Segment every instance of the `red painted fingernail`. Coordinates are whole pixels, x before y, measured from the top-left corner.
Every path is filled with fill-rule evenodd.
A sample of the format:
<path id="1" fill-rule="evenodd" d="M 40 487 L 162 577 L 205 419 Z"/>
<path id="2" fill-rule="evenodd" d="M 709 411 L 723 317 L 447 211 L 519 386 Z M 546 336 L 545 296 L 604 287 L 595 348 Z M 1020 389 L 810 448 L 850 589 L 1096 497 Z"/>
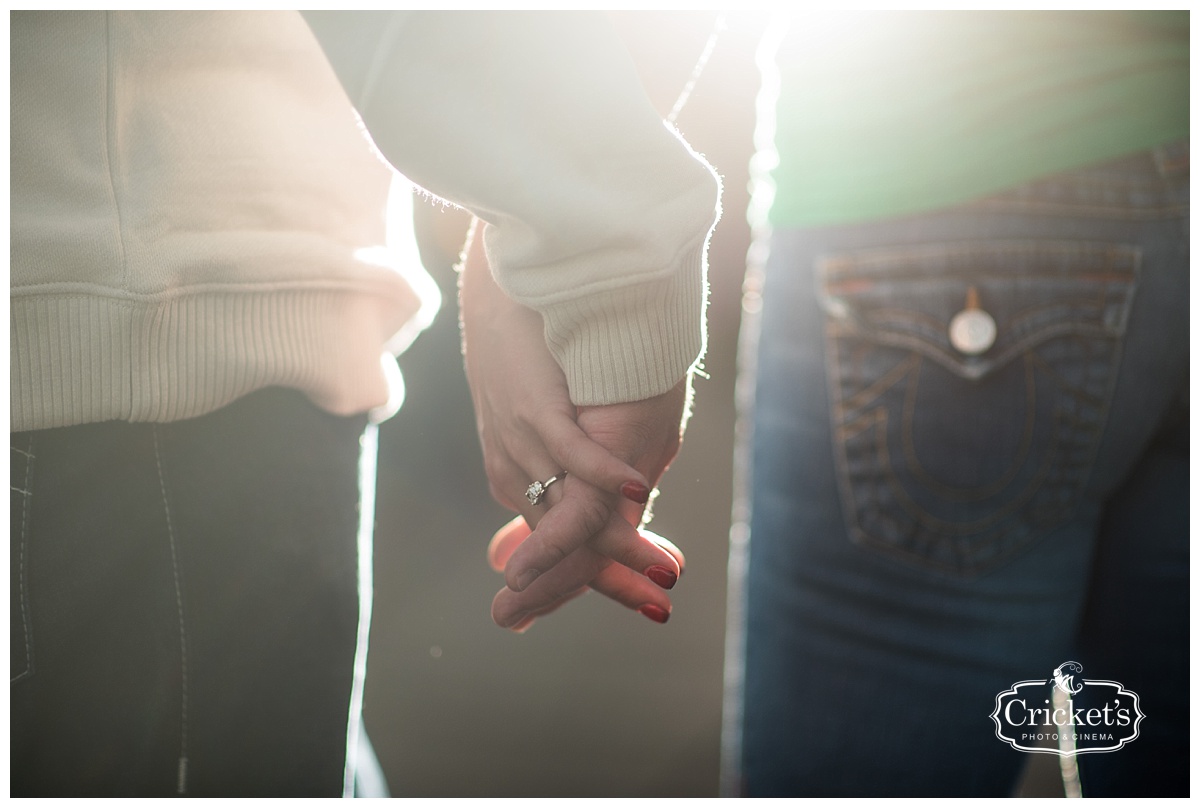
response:
<path id="1" fill-rule="evenodd" d="M 654 565 L 646 569 L 645 575 L 657 585 L 664 589 L 670 589 L 677 583 L 677 576 L 671 569 L 661 566 Z"/>
<path id="2" fill-rule="evenodd" d="M 653 604 L 646 604 L 639 608 L 637 611 L 646 617 L 658 623 L 662 624 L 668 621 L 670 614 L 669 612 Z"/>
<path id="3" fill-rule="evenodd" d="M 634 502 L 641 504 L 646 504 L 650 496 L 650 490 L 644 485 L 635 481 L 630 481 L 623 484 L 620 488 L 622 495 Z"/>

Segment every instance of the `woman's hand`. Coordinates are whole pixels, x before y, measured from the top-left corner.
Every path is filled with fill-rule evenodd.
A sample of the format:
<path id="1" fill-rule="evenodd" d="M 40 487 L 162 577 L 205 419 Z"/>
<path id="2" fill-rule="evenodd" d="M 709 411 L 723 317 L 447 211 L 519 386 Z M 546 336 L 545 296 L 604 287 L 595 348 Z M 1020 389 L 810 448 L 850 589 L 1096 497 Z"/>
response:
<path id="1" fill-rule="evenodd" d="M 671 607 L 662 589 L 673 586 L 681 569 L 677 551 L 635 531 L 650 492 L 650 481 L 656 482 L 678 449 L 687 384 L 649 401 L 578 409 L 570 402 L 565 377 L 545 346 L 540 315 L 511 301 L 493 282 L 479 239 L 472 240 L 459 285 L 466 364 L 491 493 L 498 502 L 520 512 L 526 524 L 538 527 L 530 536 L 506 544 L 508 588 L 497 595 L 492 614 L 498 624 L 511 628 L 560 605 L 599 576 L 599 590 L 663 623 Z M 523 494 L 530 482 L 560 475 L 565 470 L 566 478 L 548 488 L 541 503 L 530 503 Z M 613 559 L 628 568 L 609 570 Z"/>
<path id="2" fill-rule="evenodd" d="M 498 625 L 513 628 L 523 626 L 529 618 L 545 614 L 575 596 L 584 583 L 657 622 L 666 622 L 672 606 L 664 590 L 673 587 L 683 567 L 683 556 L 673 544 L 648 531 L 636 529 L 645 508 L 638 504 L 619 500 L 582 481 L 568 479 L 562 497 L 530 531 L 523 525 L 511 523 L 493 538 L 492 561 L 503 558 L 510 587 L 500 591 L 493 602 L 492 615 Z M 626 457 L 656 482 L 676 455 L 680 442 L 680 425 L 688 388 L 685 381 L 666 394 L 646 401 L 580 409 L 580 425 L 588 435 L 620 457 Z M 525 587 L 512 587 L 512 580 L 523 581 L 529 570 L 540 570 Z"/>
<path id="3" fill-rule="evenodd" d="M 506 507 L 524 513 L 531 505 L 524 495 L 529 483 L 567 474 L 589 481 L 604 490 L 645 502 L 650 494 L 648 482 L 642 474 L 587 438 L 576 422 L 577 410 L 570 400 L 563 373 L 545 346 L 541 315 L 512 301 L 494 283 L 483 252 L 480 238 L 471 238 L 460 279 L 460 310 L 466 373 L 471 391 L 492 498 Z M 552 486 L 544 496 L 548 504 L 557 501 L 559 490 Z M 540 515 L 546 509 L 540 506 L 526 515 Z"/>
<path id="4" fill-rule="evenodd" d="M 581 480 L 568 478 L 561 498 L 543 516 L 529 536 L 514 547 L 506 560 L 505 573 L 510 589 L 500 592 L 493 603 L 493 619 L 506 626 L 533 605 L 544 601 L 554 594 L 568 591 L 571 585 L 606 571 L 608 586 L 604 592 L 633 610 L 647 606 L 664 610 L 659 621 L 664 623 L 671 606 L 661 590 L 673 587 L 682 565 L 672 544 L 669 549 L 638 529 L 645 506 L 616 498 Z M 656 483 L 677 452 L 680 444 L 680 421 L 686 398 L 686 383 L 682 383 L 662 396 L 643 401 L 597 407 L 579 407 L 579 425 L 588 436 L 616 456 L 626 459 Z M 673 557 L 676 564 L 666 563 L 664 551 Z M 621 567 L 608 568 L 612 560 L 620 562 Z M 660 589 L 647 585 L 652 580 Z"/>

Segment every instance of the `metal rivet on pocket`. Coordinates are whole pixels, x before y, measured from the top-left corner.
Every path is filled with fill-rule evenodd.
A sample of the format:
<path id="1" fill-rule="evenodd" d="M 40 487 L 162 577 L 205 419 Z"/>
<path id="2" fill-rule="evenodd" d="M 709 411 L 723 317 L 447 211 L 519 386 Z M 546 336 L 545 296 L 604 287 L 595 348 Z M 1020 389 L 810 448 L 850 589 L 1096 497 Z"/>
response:
<path id="1" fill-rule="evenodd" d="M 997 333 L 996 323 L 990 314 L 979 307 L 978 291 L 972 286 L 968 291 L 965 309 L 957 314 L 951 321 L 949 328 L 950 343 L 960 352 L 967 355 L 976 355 L 984 353 L 994 344 Z"/>

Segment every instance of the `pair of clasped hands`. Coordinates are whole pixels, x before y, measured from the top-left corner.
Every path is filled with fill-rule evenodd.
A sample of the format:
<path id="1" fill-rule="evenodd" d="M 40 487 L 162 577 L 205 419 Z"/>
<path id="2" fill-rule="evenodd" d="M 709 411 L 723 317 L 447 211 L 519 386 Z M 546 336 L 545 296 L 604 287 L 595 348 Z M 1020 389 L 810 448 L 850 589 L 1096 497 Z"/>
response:
<path id="1" fill-rule="evenodd" d="M 637 402 L 577 408 L 570 400 L 565 376 L 544 343 L 542 315 L 510 300 L 493 280 L 478 235 L 468 246 L 460 279 L 460 303 L 465 361 L 491 494 L 500 504 L 521 514 L 495 533 L 487 551 L 490 565 L 505 576 L 506 585 L 493 599 L 492 616 L 497 625 L 518 632 L 591 588 L 658 623 L 666 623 L 672 609 L 668 591 L 682 572 L 685 557 L 671 542 L 640 527 L 652 489 L 679 450 L 690 388 L 687 378 L 663 395 Z M 547 488 L 538 505 L 531 504 L 524 493 L 531 482 L 557 476 L 563 479 Z"/>

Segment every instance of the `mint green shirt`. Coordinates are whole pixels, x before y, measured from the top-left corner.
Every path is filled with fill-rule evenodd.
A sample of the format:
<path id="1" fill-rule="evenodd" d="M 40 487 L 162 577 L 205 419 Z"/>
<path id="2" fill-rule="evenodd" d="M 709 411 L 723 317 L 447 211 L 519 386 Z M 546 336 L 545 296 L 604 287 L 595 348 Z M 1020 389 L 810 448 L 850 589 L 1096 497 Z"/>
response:
<path id="1" fill-rule="evenodd" d="M 907 214 L 948 206 L 1050 174 L 1109 159 L 1187 137 L 1189 130 L 1189 12 L 972 12 L 850 12 L 796 16 L 778 50 L 779 83 L 775 143 L 780 162 L 770 175 L 777 189 L 769 219 L 774 226 L 818 226 Z"/>

